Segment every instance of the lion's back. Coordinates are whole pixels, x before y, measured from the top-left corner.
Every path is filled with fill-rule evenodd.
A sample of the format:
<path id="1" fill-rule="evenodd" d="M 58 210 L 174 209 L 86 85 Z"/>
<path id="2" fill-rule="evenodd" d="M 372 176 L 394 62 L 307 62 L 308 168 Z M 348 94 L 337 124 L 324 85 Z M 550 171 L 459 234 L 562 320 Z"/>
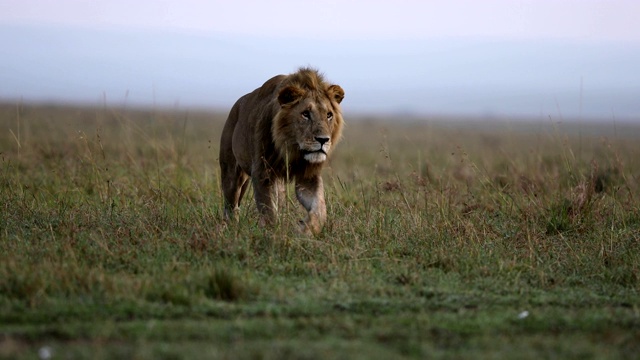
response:
<path id="1" fill-rule="evenodd" d="M 222 131 L 220 153 L 219 157 L 221 164 L 224 162 L 236 162 L 242 167 L 244 171 L 250 174 L 250 168 L 254 151 L 255 141 L 256 137 L 263 137 L 255 132 L 270 132 L 270 125 L 260 123 L 271 118 L 273 110 L 273 99 L 277 96 L 278 86 L 286 76 L 282 75 L 278 75 L 273 77 L 265 82 L 262 86 L 249 93 L 244 95 L 237 100 L 231 109 L 229 115 Z"/>

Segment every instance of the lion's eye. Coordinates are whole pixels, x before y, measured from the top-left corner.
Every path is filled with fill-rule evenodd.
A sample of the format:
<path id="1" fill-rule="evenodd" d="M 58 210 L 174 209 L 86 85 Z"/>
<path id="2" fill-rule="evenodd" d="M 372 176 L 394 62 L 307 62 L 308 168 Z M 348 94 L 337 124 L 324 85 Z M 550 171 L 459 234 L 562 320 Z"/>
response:
<path id="1" fill-rule="evenodd" d="M 328 112 L 327 117 L 328 120 L 332 120 L 333 116 L 333 113 L 332 112 Z"/>
<path id="2" fill-rule="evenodd" d="M 303 111 L 302 114 L 303 118 L 308 119 L 310 118 L 310 112 L 307 110 Z"/>

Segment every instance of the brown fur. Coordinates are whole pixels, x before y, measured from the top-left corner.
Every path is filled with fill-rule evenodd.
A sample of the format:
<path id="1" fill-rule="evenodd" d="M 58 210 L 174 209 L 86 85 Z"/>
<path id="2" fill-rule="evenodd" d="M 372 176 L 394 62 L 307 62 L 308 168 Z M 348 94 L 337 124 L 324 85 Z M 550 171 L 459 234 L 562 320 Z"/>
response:
<path id="1" fill-rule="evenodd" d="M 239 99 L 232 108 L 222 133 L 219 161 L 221 167 L 225 217 L 229 218 L 237 209 L 251 178 L 256 202 L 263 223 L 272 223 L 275 219 L 278 203 L 284 199 L 284 185 L 286 181 L 295 180 L 296 196 L 308 213 L 306 219 L 300 222 L 300 227 L 303 232 L 319 233 L 326 219 L 326 210 L 321 172 L 323 165 L 340 138 L 343 125 L 340 103 L 345 95 L 340 86 L 328 84 L 315 69 L 301 68 L 295 74 L 274 76 L 259 88 Z"/>

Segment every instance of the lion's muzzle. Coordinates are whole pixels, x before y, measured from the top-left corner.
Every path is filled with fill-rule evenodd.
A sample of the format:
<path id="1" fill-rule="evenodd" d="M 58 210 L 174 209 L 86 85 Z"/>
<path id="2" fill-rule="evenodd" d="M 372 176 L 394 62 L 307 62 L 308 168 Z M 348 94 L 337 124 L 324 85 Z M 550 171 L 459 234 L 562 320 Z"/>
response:
<path id="1" fill-rule="evenodd" d="M 326 136 L 315 136 L 314 139 L 316 141 L 308 141 L 300 145 L 305 160 L 311 163 L 322 163 L 327 159 L 327 155 L 331 144 L 330 137 Z"/>

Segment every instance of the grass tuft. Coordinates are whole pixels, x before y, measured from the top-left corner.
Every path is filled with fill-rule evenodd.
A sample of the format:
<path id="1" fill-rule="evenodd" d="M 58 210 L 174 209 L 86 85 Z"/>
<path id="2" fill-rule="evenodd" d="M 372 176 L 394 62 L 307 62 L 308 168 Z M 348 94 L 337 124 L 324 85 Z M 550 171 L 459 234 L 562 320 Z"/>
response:
<path id="1" fill-rule="evenodd" d="M 251 294 L 251 290 L 249 286 L 243 283 L 239 277 L 227 269 L 219 267 L 207 278 L 204 290 L 204 294 L 209 298 L 233 302 L 245 299 Z"/>

